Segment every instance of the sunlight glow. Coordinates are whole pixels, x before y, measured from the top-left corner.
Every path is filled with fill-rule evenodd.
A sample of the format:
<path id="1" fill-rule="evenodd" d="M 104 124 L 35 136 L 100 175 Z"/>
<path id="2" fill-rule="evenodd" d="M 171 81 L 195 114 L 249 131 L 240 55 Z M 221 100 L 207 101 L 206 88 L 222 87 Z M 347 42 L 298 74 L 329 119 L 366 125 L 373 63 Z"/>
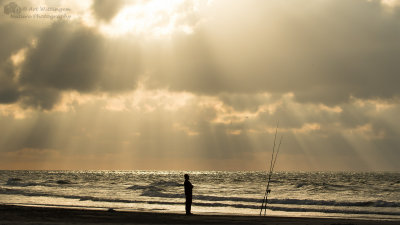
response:
<path id="1" fill-rule="evenodd" d="M 109 24 L 102 24 L 100 27 L 100 31 L 109 36 L 118 36 L 127 34 L 131 34 L 155 37 L 166 37 L 174 32 L 179 31 L 190 35 L 193 31 L 193 27 L 185 21 L 187 16 L 192 12 L 197 10 L 197 6 L 187 7 L 185 1 L 179 0 L 164 1 L 162 0 L 153 0 L 127 6 L 122 9 Z"/>
<path id="2" fill-rule="evenodd" d="M 391 7 L 395 7 L 400 5 L 400 1 L 398 0 L 381 0 L 381 3 L 387 6 Z"/>
<path id="3" fill-rule="evenodd" d="M 0 105 L 0 114 L 1 116 L 10 117 L 21 120 L 26 118 L 34 111 L 31 109 L 25 109 L 21 108 L 18 104 L 10 104 L 6 105 Z"/>
<path id="4" fill-rule="evenodd" d="M 28 48 L 22 48 L 10 57 L 11 62 L 12 62 L 15 69 L 15 73 L 13 78 L 14 82 L 18 82 L 18 81 L 20 77 L 21 70 L 21 66 L 25 60 L 26 55 Z"/>

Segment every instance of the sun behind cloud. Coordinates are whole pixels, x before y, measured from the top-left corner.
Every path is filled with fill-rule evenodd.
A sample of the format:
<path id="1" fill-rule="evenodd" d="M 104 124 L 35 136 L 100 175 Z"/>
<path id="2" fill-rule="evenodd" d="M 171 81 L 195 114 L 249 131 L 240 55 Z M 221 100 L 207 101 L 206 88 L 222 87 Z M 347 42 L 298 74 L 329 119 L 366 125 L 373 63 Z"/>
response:
<path id="1" fill-rule="evenodd" d="M 188 34 L 192 33 L 193 29 L 197 22 L 194 14 L 198 12 L 200 7 L 209 3 L 196 1 L 191 2 L 180 0 L 162 1 L 164 0 L 154 0 L 150 1 L 145 1 L 133 4 L 129 4 L 122 8 L 116 16 L 108 23 L 100 23 L 99 30 L 107 36 L 118 36 L 131 34 L 136 35 L 156 37 L 164 37 L 170 35 L 175 32 L 182 32 Z"/>

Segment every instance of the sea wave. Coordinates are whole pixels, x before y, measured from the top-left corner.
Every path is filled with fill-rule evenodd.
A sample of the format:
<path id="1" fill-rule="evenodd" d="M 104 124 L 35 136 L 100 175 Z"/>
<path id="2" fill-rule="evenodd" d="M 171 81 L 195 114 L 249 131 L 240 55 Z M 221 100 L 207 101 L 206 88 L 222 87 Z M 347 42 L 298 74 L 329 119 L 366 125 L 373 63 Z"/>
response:
<path id="1" fill-rule="evenodd" d="M 62 185 L 68 184 L 72 184 L 73 183 L 69 180 L 57 180 L 56 183 Z"/>
<path id="2" fill-rule="evenodd" d="M 154 196 L 152 197 L 161 197 L 155 195 L 160 195 L 166 189 L 170 187 L 179 187 L 184 185 L 182 184 L 174 181 L 170 181 L 160 180 L 161 181 L 156 181 L 146 185 L 138 185 L 136 184 L 128 187 L 127 189 L 136 190 L 141 190 L 143 191 L 142 196 L 146 196 L 151 197 L 153 194 Z M 170 196 L 173 198 L 176 196 Z"/>
<path id="3" fill-rule="evenodd" d="M 311 191 L 319 191 L 323 190 L 325 191 L 329 190 L 330 191 L 334 191 L 347 190 L 357 188 L 356 186 L 348 184 L 335 184 L 323 182 L 301 181 L 301 182 L 293 184 L 295 188 L 307 189 Z"/>
<path id="4" fill-rule="evenodd" d="M 144 190 L 156 193 L 163 191 L 164 189 L 154 186 L 144 185 L 133 185 L 129 187 L 126 189 L 137 190 Z"/>
<path id="5" fill-rule="evenodd" d="M 42 186 L 53 187 L 58 185 L 62 185 L 75 184 L 69 180 L 59 180 L 55 181 L 51 180 L 44 182 L 38 182 L 24 181 L 23 179 L 17 178 L 9 178 L 6 183 L 7 186 L 21 187 L 38 186 Z"/>
<path id="6" fill-rule="evenodd" d="M 150 186 L 151 186 L 160 187 L 158 186 L 165 187 L 176 187 L 183 186 L 183 183 L 180 183 L 173 181 L 159 180 L 161 181 L 157 181 L 150 184 Z"/>
<path id="7" fill-rule="evenodd" d="M 23 187 L 34 186 L 39 186 L 43 185 L 42 183 L 30 182 L 23 182 L 23 180 L 19 178 L 9 178 L 6 183 L 7 186 Z"/>

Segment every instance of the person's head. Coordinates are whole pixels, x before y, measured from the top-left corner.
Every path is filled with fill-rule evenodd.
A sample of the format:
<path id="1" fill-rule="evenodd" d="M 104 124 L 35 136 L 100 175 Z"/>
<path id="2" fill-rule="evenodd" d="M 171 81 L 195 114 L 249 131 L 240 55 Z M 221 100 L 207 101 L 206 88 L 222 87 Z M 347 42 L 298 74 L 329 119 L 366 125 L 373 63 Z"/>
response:
<path id="1" fill-rule="evenodd" d="M 189 175 L 187 174 L 184 175 L 185 180 L 189 180 Z"/>

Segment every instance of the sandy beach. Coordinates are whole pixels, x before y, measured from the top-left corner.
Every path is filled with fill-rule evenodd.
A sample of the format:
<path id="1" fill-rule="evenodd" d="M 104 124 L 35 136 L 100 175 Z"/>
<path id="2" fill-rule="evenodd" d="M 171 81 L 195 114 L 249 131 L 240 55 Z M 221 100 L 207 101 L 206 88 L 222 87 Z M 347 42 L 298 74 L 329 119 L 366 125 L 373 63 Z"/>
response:
<path id="1" fill-rule="evenodd" d="M 76 209 L 54 208 L 33 207 L 6 205 L 0 205 L 0 225 L 13 224 L 20 224 L 24 225 L 41 224 L 250 224 L 287 225 L 291 224 L 302 225 L 376 225 L 392 225 L 399 224 L 399 221 L 381 221 L 353 219 L 312 218 L 278 217 L 243 216 L 237 215 L 199 215 L 187 216 L 183 214 L 144 212 L 125 212 L 119 211 L 109 212 L 105 210 L 88 210 Z"/>

